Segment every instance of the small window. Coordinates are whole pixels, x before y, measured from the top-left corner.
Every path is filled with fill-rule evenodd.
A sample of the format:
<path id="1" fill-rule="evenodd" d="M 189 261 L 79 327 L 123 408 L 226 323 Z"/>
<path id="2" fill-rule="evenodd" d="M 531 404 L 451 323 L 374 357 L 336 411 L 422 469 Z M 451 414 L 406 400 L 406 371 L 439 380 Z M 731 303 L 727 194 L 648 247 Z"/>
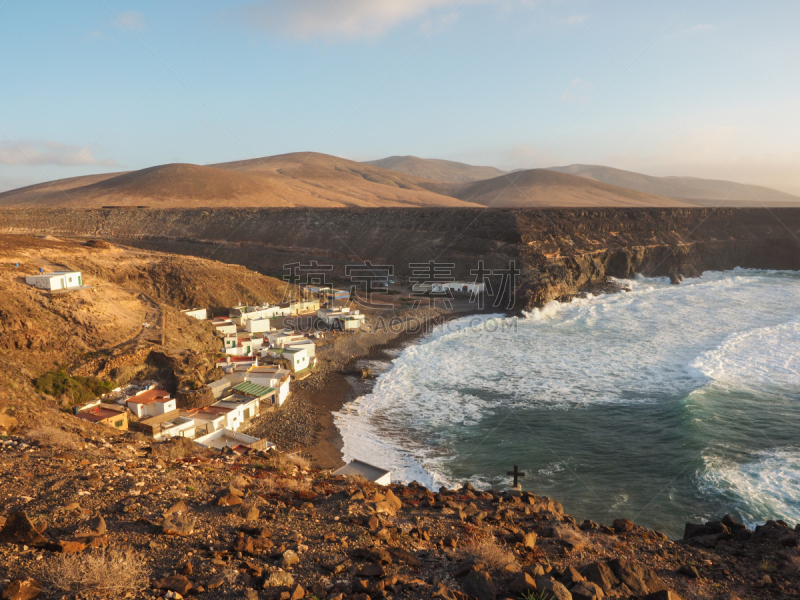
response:
<path id="1" fill-rule="evenodd" d="M 124 420 L 119 420 L 114 423 L 114 425 L 117 429 L 118 428 L 122 427 L 124 423 Z"/>

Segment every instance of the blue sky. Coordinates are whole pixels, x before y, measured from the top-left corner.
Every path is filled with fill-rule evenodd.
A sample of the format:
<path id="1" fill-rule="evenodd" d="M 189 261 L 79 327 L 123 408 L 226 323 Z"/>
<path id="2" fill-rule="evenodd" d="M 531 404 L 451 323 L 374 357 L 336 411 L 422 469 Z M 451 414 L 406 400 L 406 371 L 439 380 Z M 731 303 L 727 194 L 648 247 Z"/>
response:
<path id="1" fill-rule="evenodd" d="M 573 163 L 603 164 L 658 175 L 693 175 L 759 183 L 800 194 L 800 35 L 800 0 L 648 2 L 641 0 L 172 0 L 168 2 L 144 0 L 0 0 L 0 190 L 60 177 L 140 168 L 170 162 L 213 163 L 310 149 L 362 161 L 402 153 L 511 168 L 531 168 Z"/>

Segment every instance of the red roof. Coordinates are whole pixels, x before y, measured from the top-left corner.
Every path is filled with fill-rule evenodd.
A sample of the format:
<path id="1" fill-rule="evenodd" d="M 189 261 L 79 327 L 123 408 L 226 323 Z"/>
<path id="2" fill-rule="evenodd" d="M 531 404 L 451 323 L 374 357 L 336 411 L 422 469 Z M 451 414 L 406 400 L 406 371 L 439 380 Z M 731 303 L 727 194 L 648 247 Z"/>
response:
<path id="1" fill-rule="evenodd" d="M 107 419 L 124 415 L 124 413 L 106 408 L 97 407 L 84 411 L 80 411 L 76 416 L 83 419 L 95 422 L 101 422 Z"/>
<path id="2" fill-rule="evenodd" d="M 163 403 L 170 400 L 170 394 L 164 390 L 158 389 L 153 389 L 137 395 L 127 401 L 130 403 L 148 405 L 157 402 Z"/>

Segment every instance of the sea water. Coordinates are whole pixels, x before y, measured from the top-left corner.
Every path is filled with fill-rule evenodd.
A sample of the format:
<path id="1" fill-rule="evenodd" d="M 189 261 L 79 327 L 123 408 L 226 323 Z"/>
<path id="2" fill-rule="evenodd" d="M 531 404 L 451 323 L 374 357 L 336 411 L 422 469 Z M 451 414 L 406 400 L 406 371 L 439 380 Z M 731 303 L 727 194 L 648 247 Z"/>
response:
<path id="1" fill-rule="evenodd" d="M 349 404 L 335 417 L 344 440 L 344 460 L 357 458 L 392 470 L 394 480 L 420 482 L 432 488 L 470 482 L 477 487 L 500 488 L 511 484 L 506 472 L 516 464 L 526 473 L 522 488 L 560 500 L 571 515 L 607 523 L 620 516 L 679 537 L 685 522 L 712 519 L 729 513 L 751 525 L 780 517 L 793 525 L 800 520 L 800 272 L 739 270 L 709 273 L 673 287 L 667 280 L 638 278 L 623 282 L 631 291 L 550 304 L 518 318 L 507 319 L 499 315 L 463 318 L 440 328 L 400 352 L 389 369 L 380 375 L 372 392 Z"/>

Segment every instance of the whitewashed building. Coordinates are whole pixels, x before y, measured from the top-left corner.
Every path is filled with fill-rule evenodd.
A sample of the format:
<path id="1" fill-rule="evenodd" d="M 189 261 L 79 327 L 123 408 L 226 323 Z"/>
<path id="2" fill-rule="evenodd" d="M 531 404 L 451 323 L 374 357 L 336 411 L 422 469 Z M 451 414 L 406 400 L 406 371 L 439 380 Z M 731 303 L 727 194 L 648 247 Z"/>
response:
<path id="1" fill-rule="evenodd" d="M 215 330 L 218 335 L 222 336 L 231 335 L 235 335 L 237 331 L 236 324 L 232 321 L 228 319 L 221 318 L 217 318 L 210 321 Z"/>
<path id="2" fill-rule="evenodd" d="M 431 285 L 431 293 L 445 293 L 447 292 L 470 294 L 481 294 L 485 293 L 486 283 L 468 282 L 446 282 L 444 283 L 435 283 Z"/>
<path id="3" fill-rule="evenodd" d="M 25 282 L 40 289 L 53 291 L 65 289 L 83 287 L 82 272 L 60 271 L 47 274 L 42 274 L 31 276 L 26 276 Z"/>
<path id="4" fill-rule="evenodd" d="M 386 486 L 391 484 L 391 471 L 381 468 L 359 460 L 353 460 L 345 466 L 333 472 L 333 475 L 354 476 L 360 476 L 379 485 Z"/>
<path id="5" fill-rule="evenodd" d="M 268 332 L 272 330 L 271 321 L 267 318 L 260 318 L 256 319 L 248 319 L 245 325 L 245 331 L 252 334 L 262 334 Z"/>
<path id="6" fill-rule="evenodd" d="M 280 368 L 273 366 L 255 366 L 250 368 L 245 376 L 245 381 L 258 384 L 270 388 L 274 388 L 277 392 L 275 399 L 277 406 L 282 406 L 288 397 L 290 392 L 290 380 L 291 374 L 289 370 Z"/>
<path id="7" fill-rule="evenodd" d="M 193 308 L 191 309 L 187 309 L 180 311 L 184 314 L 190 317 L 200 320 L 208 320 L 208 312 L 206 308 Z"/>
<path id="8" fill-rule="evenodd" d="M 176 399 L 170 397 L 169 393 L 163 390 L 157 389 L 151 389 L 140 393 L 126 400 L 126 405 L 137 418 L 144 419 L 161 415 L 168 413 L 177 409 L 176 403 Z"/>

